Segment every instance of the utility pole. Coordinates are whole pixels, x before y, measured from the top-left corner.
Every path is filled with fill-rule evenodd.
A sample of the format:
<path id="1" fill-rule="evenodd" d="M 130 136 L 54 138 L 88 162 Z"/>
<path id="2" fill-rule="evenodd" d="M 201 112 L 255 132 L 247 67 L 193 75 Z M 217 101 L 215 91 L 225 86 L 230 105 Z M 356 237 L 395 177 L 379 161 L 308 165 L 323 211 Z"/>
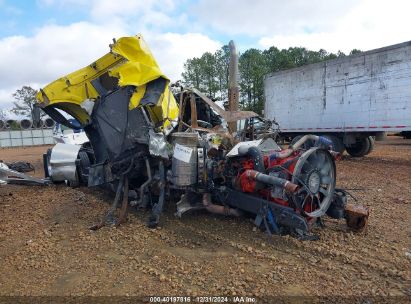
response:
<path id="1" fill-rule="evenodd" d="M 239 76 L 238 69 L 238 55 L 237 50 L 235 44 L 232 39 L 229 43 L 230 54 L 229 69 L 228 92 L 228 96 L 229 102 L 228 107 L 230 111 L 237 111 L 239 107 L 239 95 L 238 74 Z M 236 121 L 228 123 L 231 132 L 237 132 L 237 122 Z"/>

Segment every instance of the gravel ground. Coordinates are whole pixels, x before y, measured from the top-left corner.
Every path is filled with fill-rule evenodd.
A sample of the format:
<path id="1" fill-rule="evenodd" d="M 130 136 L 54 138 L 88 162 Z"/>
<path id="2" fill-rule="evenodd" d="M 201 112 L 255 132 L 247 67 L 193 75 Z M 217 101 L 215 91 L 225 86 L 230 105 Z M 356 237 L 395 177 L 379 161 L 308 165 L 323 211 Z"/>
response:
<path id="1" fill-rule="evenodd" d="M 338 186 L 356 190 L 349 191 L 371 210 L 368 228 L 357 235 L 347 230 L 344 221 L 325 219 L 326 228 L 314 230 L 320 237 L 320 241 L 299 241 L 291 237 L 269 236 L 255 229 L 249 220 L 226 218 L 200 212 L 178 219 L 174 217 L 172 203 L 168 204 L 158 229 L 148 229 L 145 225 L 148 214 L 140 210 L 128 215 L 129 221 L 117 229 L 105 227 L 98 231 L 91 231 L 87 228 L 98 222 L 112 200 L 111 194 L 104 191 L 84 188 L 72 189 L 64 185 L 53 185 L 45 187 L 5 185 L 0 188 L 0 295 L 177 295 L 332 296 L 372 295 L 377 296 L 411 296 L 411 141 L 390 136 L 385 142 L 378 142 L 375 151 L 367 157 L 355 159 L 347 156 L 337 163 Z M 7 161 L 23 160 L 32 162 L 36 168 L 36 175 L 42 176 L 41 154 L 48 148 L 42 147 L 0 150 L 0 159 Z"/>

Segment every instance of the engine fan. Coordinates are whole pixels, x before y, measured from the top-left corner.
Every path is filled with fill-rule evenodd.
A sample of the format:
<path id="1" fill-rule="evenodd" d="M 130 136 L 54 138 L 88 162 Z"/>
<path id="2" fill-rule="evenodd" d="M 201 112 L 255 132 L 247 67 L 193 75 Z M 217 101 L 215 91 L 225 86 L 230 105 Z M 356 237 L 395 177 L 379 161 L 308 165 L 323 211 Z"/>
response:
<path id="1" fill-rule="evenodd" d="M 336 172 L 335 163 L 330 153 L 324 149 L 316 148 L 311 148 L 300 156 L 295 166 L 291 181 L 291 182 L 300 186 L 299 192 L 295 195 L 295 201 L 298 206 L 303 211 L 305 216 L 315 218 L 323 216 L 329 208 L 333 198 L 336 182 Z"/>

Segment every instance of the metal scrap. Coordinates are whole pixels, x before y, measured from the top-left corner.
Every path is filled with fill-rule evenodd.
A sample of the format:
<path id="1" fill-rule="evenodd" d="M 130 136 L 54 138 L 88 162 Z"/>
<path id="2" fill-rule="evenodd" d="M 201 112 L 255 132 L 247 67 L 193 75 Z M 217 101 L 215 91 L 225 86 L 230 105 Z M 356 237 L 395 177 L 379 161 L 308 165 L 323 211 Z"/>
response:
<path id="1" fill-rule="evenodd" d="M 41 179 L 27 175 L 23 173 L 10 169 L 7 165 L 1 162 L 0 163 L 0 185 L 3 184 L 11 184 L 32 185 L 46 185 L 50 183 L 51 182 L 47 179 Z"/>
<path id="2" fill-rule="evenodd" d="M 345 208 L 345 216 L 347 224 L 348 227 L 358 232 L 363 230 L 366 225 L 368 221 L 369 213 L 369 211 L 367 207 L 361 205 L 347 204 Z"/>

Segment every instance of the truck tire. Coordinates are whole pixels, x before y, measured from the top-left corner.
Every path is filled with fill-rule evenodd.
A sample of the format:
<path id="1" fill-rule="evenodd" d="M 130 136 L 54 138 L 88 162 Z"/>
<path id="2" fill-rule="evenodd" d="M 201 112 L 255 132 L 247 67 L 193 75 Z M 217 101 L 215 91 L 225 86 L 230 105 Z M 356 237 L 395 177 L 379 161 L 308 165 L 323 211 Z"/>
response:
<path id="1" fill-rule="evenodd" d="M 91 165 L 90 160 L 88 154 L 84 151 L 82 151 L 80 150 L 78 155 L 79 163 L 77 167 L 77 171 L 80 184 L 84 185 L 88 185 L 88 181 L 89 169 Z"/>
<path id="2" fill-rule="evenodd" d="M 370 149 L 370 140 L 367 138 L 369 137 L 365 137 L 357 140 L 357 141 L 354 145 L 346 147 L 346 151 L 349 152 L 347 153 L 354 157 L 361 157 L 366 155 Z"/>
<path id="3" fill-rule="evenodd" d="M 77 170 L 76 169 L 75 176 L 75 180 L 70 180 L 66 181 L 68 186 L 70 186 L 72 188 L 76 188 L 80 186 L 79 175 Z"/>
<path id="4" fill-rule="evenodd" d="M 54 184 L 60 184 L 65 182 L 63 181 L 53 181 L 53 177 L 52 168 L 50 163 L 52 151 L 52 148 L 49 148 L 45 154 L 43 154 L 43 166 L 45 177 L 45 178 L 49 178 Z"/>
<path id="5" fill-rule="evenodd" d="M 366 140 L 368 140 L 370 145 L 368 150 L 365 155 L 367 155 L 371 153 L 374 149 L 375 144 L 375 140 L 374 137 L 370 136 L 366 138 L 368 139 Z"/>
<path id="6" fill-rule="evenodd" d="M 332 142 L 333 150 L 333 151 L 337 152 L 341 154 L 344 153 L 345 149 L 345 147 L 342 139 L 336 136 L 332 135 L 324 135 L 323 137 L 327 138 L 328 139 Z"/>
<path id="7" fill-rule="evenodd" d="M 49 148 L 45 154 L 43 154 L 43 166 L 45 178 L 50 178 L 51 180 L 51 174 L 50 170 L 51 166 L 50 167 L 51 152 L 53 152 Z"/>

